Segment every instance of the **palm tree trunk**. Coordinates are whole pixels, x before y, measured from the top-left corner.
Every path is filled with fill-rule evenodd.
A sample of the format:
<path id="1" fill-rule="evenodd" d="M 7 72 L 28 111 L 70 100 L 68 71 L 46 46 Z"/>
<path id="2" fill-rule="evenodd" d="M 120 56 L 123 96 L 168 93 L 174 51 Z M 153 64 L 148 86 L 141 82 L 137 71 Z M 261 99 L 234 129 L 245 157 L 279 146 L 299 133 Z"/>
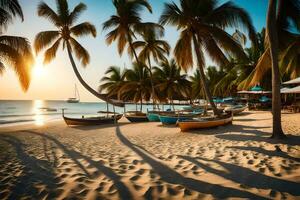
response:
<path id="1" fill-rule="evenodd" d="M 204 87 L 204 91 L 208 100 L 212 107 L 213 111 L 215 115 L 220 115 L 220 113 L 215 104 L 213 101 L 213 100 L 209 87 L 207 83 L 206 78 L 204 71 L 203 66 L 201 66 L 201 62 L 200 61 L 201 57 L 200 52 L 200 47 L 198 43 L 197 39 L 195 35 L 193 35 L 193 41 L 196 53 L 200 75 L 200 78 Z"/>
<path id="2" fill-rule="evenodd" d="M 134 56 L 137 63 L 139 64 L 140 63 L 136 52 L 134 48 L 133 49 L 132 39 L 130 35 L 129 34 L 129 29 L 127 34 L 129 46 Z"/>
<path id="3" fill-rule="evenodd" d="M 155 108 L 156 102 L 155 97 L 156 99 L 156 95 L 154 86 L 153 81 L 152 67 L 149 55 L 148 57 L 148 63 L 149 67 L 150 79 L 152 91 L 152 97 L 153 105 L 153 109 Z"/>
<path id="4" fill-rule="evenodd" d="M 270 50 L 272 63 L 272 103 L 273 123 L 273 127 L 272 138 L 274 138 L 281 139 L 286 137 L 282 130 L 281 121 L 281 106 L 280 85 L 280 76 L 278 60 L 278 51 L 279 47 L 278 36 L 278 32 L 276 23 L 277 1 L 278 0 L 269 0 L 269 5 L 267 19 L 267 31 L 269 39 Z"/>
<path id="5" fill-rule="evenodd" d="M 100 94 L 92 88 L 84 81 L 79 72 L 76 66 L 74 59 L 72 55 L 72 52 L 71 47 L 69 43 L 67 43 L 67 49 L 70 61 L 74 72 L 79 81 L 85 89 L 86 89 L 95 96 L 100 99 L 111 104 L 118 106 L 120 106 L 121 105 L 117 104 L 111 100 L 106 97 L 108 96 L 101 94 Z"/>

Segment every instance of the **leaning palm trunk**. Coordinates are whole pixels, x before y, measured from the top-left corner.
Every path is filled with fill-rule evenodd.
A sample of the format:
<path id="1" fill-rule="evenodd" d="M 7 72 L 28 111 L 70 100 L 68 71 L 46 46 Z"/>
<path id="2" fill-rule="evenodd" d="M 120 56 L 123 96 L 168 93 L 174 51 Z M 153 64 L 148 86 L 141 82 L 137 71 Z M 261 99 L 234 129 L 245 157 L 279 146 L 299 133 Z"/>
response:
<path id="1" fill-rule="evenodd" d="M 127 33 L 128 41 L 128 42 L 130 49 L 134 56 L 137 63 L 140 64 L 137 54 L 133 46 L 132 39 L 129 33 L 129 29 L 128 31 L 128 35 Z"/>
<path id="2" fill-rule="evenodd" d="M 269 0 L 269 4 L 267 20 L 267 29 L 269 41 L 271 58 L 272 62 L 272 102 L 273 124 L 273 129 L 272 138 L 284 138 L 285 136 L 282 130 L 281 121 L 281 106 L 280 85 L 280 75 L 278 63 L 278 51 L 279 47 L 278 43 L 278 34 L 276 26 L 276 20 L 277 0 Z"/>
<path id="3" fill-rule="evenodd" d="M 104 101 L 114 105 L 119 106 L 119 105 L 112 101 L 113 100 L 108 99 L 106 95 L 100 94 L 92 88 L 84 81 L 79 72 L 76 66 L 74 59 L 73 59 L 71 47 L 69 43 L 67 43 L 67 49 L 70 61 L 74 72 L 79 81 L 84 87 L 86 89 L 95 96 L 100 99 Z"/>
<path id="4" fill-rule="evenodd" d="M 216 106 L 214 102 L 210 91 L 206 80 L 204 71 L 202 66 L 201 65 L 201 61 L 200 63 L 201 56 L 199 51 L 200 47 L 198 43 L 197 39 L 195 35 L 193 35 L 193 41 L 196 53 L 200 75 L 200 78 L 202 83 L 204 87 L 204 91 L 207 98 L 207 99 L 211 105 L 214 113 L 215 115 L 219 115 L 220 114 L 219 111 Z"/>

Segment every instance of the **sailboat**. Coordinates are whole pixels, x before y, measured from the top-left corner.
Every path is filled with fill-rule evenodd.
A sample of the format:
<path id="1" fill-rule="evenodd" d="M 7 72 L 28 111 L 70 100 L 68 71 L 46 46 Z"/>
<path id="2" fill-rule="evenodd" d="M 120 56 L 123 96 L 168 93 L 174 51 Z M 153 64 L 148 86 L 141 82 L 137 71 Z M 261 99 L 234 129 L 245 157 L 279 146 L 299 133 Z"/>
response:
<path id="1" fill-rule="evenodd" d="M 71 98 L 68 98 L 67 101 L 69 103 L 79 103 L 80 101 L 79 91 L 78 90 L 76 84 L 75 85 L 75 94 L 74 92 L 75 96 Z"/>

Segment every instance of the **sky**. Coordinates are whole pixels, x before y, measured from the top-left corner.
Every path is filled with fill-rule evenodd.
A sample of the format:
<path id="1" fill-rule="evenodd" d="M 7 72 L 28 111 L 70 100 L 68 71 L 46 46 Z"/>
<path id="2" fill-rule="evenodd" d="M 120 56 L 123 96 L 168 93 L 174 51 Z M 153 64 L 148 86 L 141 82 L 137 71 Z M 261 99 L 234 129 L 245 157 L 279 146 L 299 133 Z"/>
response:
<path id="1" fill-rule="evenodd" d="M 69 61 L 66 51 L 60 49 L 57 54 L 56 58 L 48 65 L 43 66 L 43 52 L 36 56 L 36 65 L 33 71 L 32 79 L 30 87 L 27 92 L 23 92 L 20 86 L 17 78 L 13 71 L 7 68 L 4 75 L 0 76 L 0 99 L 11 100 L 64 100 L 73 96 L 75 83 L 79 90 L 80 96 L 82 101 L 98 101 L 98 99 L 86 91 L 77 80 Z M 77 23 L 88 21 L 95 25 L 97 29 L 97 38 L 89 37 L 77 39 L 87 49 L 90 54 L 91 60 L 90 64 L 85 68 L 81 67 L 79 62 L 77 63 L 80 73 L 89 85 L 96 89 L 99 85 L 100 80 L 109 66 L 130 67 L 132 61 L 125 52 L 121 57 L 119 55 L 115 44 L 108 46 L 105 42 L 105 36 L 107 32 L 102 32 L 102 25 L 115 11 L 111 0 L 68 0 L 71 10 L 74 6 L 81 2 L 85 3 L 88 8 L 79 19 Z M 37 17 L 37 6 L 41 0 L 19 0 L 25 16 L 24 23 L 17 19 L 9 27 L 5 34 L 26 37 L 33 44 L 35 35 L 41 31 L 52 30 L 56 29 L 50 22 L 43 18 Z M 251 17 L 256 30 L 259 31 L 265 26 L 267 7 L 267 0 L 232 0 L 235 4 L 247 10 Z M 145 11 L 141 13 L 143 22 L 157 22 L 166 2 L 171 2 L 171 0 L 148 0 L 152 7 L 154 13 L 151 14 Z M 170 43 L 171 47 L 174 47 L 178 38 L 178 33 L 176 29 L 167 25 L 165 28 L 165 39 Z M 43 0 L 50 6 L 55 10 L 55 0 Z M 220 0 L 220 4 L 228 1 L 226 0 Z M 213 64 L 209 60 L 207 64 Z M 177 4 L 178 0 L 174 0 Z"/>

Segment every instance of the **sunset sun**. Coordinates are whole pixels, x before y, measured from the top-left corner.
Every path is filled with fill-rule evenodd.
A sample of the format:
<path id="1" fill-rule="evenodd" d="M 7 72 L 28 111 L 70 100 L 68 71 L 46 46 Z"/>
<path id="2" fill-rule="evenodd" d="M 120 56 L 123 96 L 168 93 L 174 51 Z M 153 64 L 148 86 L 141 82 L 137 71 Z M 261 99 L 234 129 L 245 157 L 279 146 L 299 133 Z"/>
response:
<path id="1" fill-rule="evenodd" d="M 44 75 L 46 71 L 45 66 L 43 64 L 43 60 L 42 56 L 38 56 L 37 58 L 36 56 L 36 60 L 35 65 L 34 64 L 32 75 L 33 73 L 33 77 L 40 77 Z"/>

